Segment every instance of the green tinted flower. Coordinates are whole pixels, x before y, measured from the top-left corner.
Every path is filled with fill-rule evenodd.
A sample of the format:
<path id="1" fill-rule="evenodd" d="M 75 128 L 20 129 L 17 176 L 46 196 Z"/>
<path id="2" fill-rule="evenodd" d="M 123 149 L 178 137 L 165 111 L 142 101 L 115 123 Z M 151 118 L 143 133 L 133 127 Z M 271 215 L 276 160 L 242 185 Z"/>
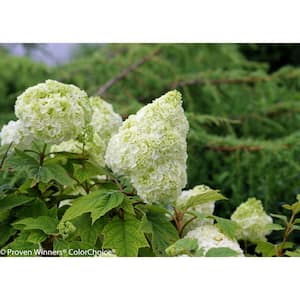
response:
<path id="1" fill-rule="evenodd" d="M 233 221 L 237 222 L 240 228 L 237 234 L 238 239 L 248 240 L 252 242 L 262 241 L 266 241 L 265 236 L 272 232 L 267 227 L 268 224 L 272 224 L 272 218 L 268 215 L 265 212 L 261 201 L 254 198 L 250 198 L 249 200 L 239 206 L 232 215 L 231 218 Z"/>
<path id="2" fill-rule="evenodd" d="M 104 159 L 104 155 L 106 150 L 107 144 L 112 135 L 115 134 L 122 123 L 122 119 L 121 116 L 114 112 L 111 104 L 108 103 L 98 97 L 93 97 L 89 99 L 93 111 L 92 116 L 91 122 L 79 136 L 77 140 L 71 139 L 73 140 L 66 141 L 52 147 L 52 152 L 58 152 L 63 151 L 77 153 L 83 153 L 83 151 L 97 164 L 101 166 L 105 165 Z"/>
<path id="3" fill-rule="evenodd" d="M 194 238 L 197 239 L 199 247 L 203 249 L 205 255 L 209 249 L 214 248 L 229 248 L 239 253 L 239 256 L 244 256 L 242 250 L 239 245 L 237 241 L 235 240 L 230 239 L 226 236 L 214 225 L 210 224 L 208 224 L 198 227 L 187 233 L 186 237 L 190 238 Z"/>
<path id="4" fill-rule="evenodd" d="M 24 125 L 22 121 L 18 120 L 19 121 L 9 121 L 9 123 L 8 124 L 3 126 L 1 131 L 0 133 L 1 145 L 8 145 L 12 143 L 13 143 L 13 146 L 17 146 L 17 147 L 22 149 L 25 148 L 30 148 L 33 138 L 31 134 Z"/>
<path id="5" fill-rule="evenodd" d="M 148 202 L 163 201 L 168 202 L 177 198 L 180 194 L 182 189 L 186 184 L 186 162 L 187 158 L 186 147 L 186 138 L 189 126 L 182 107 L 181 94 L 175 90 L 167 93 L 141 109 L 136 115 L 131 115 L 123 124 L 120 128 L 118 133 L 111 137 L 107 150 L 105 158 L 108 166 L 118 175 L 125 175 L 129 177 L 139 196 L 144 200 Z"/>
<path id="6" fill-rule="evenodd" d="M 76 139 L 83 130 L 91 118 L 91 108 L 86 93 L 75 86 L 61 83 L 53 80 L 48 80 L 44 83 L 41 83 L 35 86 L 29 88 L 22 94 L 18 97 L 15 106 L 15 112 L 17 117 L 22 121 L 24 125 L 35 138 L 46 143 L 57 144 L 72 139 Z"/>
<path id="7" fill-rule="evenodd" d="M 69 152 L 74 153 L 83 154 L 87 155 L 90 159 L 100 166 L 104 166 L 105 164 L 104 159 L 104 155 L 106 147 L 106 146 L 103 141 L 99 136 L 97 133 L 91 133 L 91 138 L 90 136 L 87 140 L 86 138 L 85 144 L 77 140 L 70 140 L 66 142 L 62 142 L 61 144 L 52 146 L 51 149 L 52 152 Z"/>
<path id="8" fill-rule="evenodd" d="M 76 227 L 69 221 L 65 221 L 67 222 L 60 222 L 58 226 L 58 229 L 59 233 L 62 237 L 64 239 L 68 238 L 70 235 L 76 231 Z"/>
<path id="9" fill-rule="evenodd" d="M 108 103 L 99 97 L 91 97 L 90 102 L 93 112 L 91 121 L 91 125 L 95 131 L 105 144 L 107 144 L 113 134 L 117 133 L 118 129 L 122 124 L 122 119 L 120 115 L 114 112 L 112 105 Z"/>

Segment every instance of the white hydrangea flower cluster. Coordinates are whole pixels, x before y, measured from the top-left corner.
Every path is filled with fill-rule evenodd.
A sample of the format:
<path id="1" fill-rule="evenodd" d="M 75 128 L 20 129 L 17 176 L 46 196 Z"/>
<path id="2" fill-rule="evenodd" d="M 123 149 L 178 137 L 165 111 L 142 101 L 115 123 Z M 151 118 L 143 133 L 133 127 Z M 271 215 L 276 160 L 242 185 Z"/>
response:
<path id="1" fill-rule="evenodd" d="M 41 83 L 29 88 L 17 98 L 15 106 L 15 115 L 22 121 L 27 130 L 37 139 L 52 144 L 58 144 L 64 141 L 77 138 L 82 132 L 86 125 L 91 120 L 91 108 L 89 103 L 87 94 L 74 85 L 65 84 L 52 80 L 48 80 L 44 83 Z"/>
<path id="2" fill-rule="evenodd" d="M 107 144 L 113 134 L 117 133 L 119 128 L 122 124 L 122 118 L 119 114 L 115 113 L 111 104 L 105 101 L 99 97 L 90 97 L 90 104 L 93 110 L 92 118 L 91 121 L 91 125 L 100 138 Z"/>
<path id="3" fill-rule="evenodd" d="M 171 91 L 142 108 L 136 115 L 132 115 L 123 123 L 118 132 L 110 139 L 105 156 L 106 163 L 116 174 L 128 176 L 140 197 L 147 202 L 168 202 L 178 198 L 182 189 L 186 184 L 186 170 L 187 150 L 186 137 L 188 132 L 189 126 L 182 107 L 181 94 L 177 91 Z"/>
<path id="4" fill-rule="evenodd" d="M 244 256 L 243 252 L 238 243 L 236 240 L 232 240 L 230 239 L 226 236 L 214 225 L 210 224 L 208 224 L 198 227 L 193 230 L 188 232 L 186 236 L 187 237 L 191 238 L 195 238 L 198 242 L 198 246 L 203 249 L 205 255 L 209 249 L 214 248 L 222 248 L 224 247 L 229 248 L 239 253 L 238 256 Z"/>
<path id="5" fill-rule="evenodd" d="M 33 138 L 33 137 L 29 131 L 27 130 L 22 121 L 18 120 L 16 121 L 9 121 L 9 123 L 8 124 L 3 126 L 1 131 L 0 133 L 1 145 L 8 145 L 12 143 L 13 143 L 13 147 L 17 146 L 21 149 L 25 148 L 31 145 Z"/>
<path id="6" fill-rule="evenodd" d="M 101 166 L 105 166 L 104 155 L 106 147 L 106 146 L 103 141 L 96 132 L 92 132 L 90 137 L 86 140 L 85 145 L 81 142 L 77 140 L 70 140 L 62 143 L 58 145 L 54 145 L 51 147 L 51 151 L 54 152 L 68 152 L 82 154 L 83 152 L 88 153 L 90 159 L 91 159 L 96 163 Z"/>
<path id="7" fill-rule="evenodd" d="M 273 222 L 272 218 L 265 212 L 261 201 L 254 198 L 250 198 L 249 200 L 241 204 L 235 211 L 231 216 L 231 220 L 235 221 L 239 226 L 240 228 L 237 233 L 237 239 L 247 240 L 255 243 L 258 241 L 266 241 L 266 236 L 272 232 L 267 227 L 268 224 L 272 224 Z"/>
<path id="8" fill-rule="evenodd" d="M 84 149 L 90 156 L 93 161 L 101 166 L 105 165 L 104 157 L 107 145 L 112 135 L 116 133 L 118 129 L 122 124 L 122 119 L 120 115 L 114 112 L 112 105 L 98 97 L 90 97 L 90 103 L 93 110 L 92 118 L 85 135 L 81 139 L 85 140 L 85 145 L 83 148 L 83 143 L 78 140 L 70 140 L 57 145 L 52 146 L 51 151 L 55 152 L 64 151 L 76 153 L 82 153 Z"/>

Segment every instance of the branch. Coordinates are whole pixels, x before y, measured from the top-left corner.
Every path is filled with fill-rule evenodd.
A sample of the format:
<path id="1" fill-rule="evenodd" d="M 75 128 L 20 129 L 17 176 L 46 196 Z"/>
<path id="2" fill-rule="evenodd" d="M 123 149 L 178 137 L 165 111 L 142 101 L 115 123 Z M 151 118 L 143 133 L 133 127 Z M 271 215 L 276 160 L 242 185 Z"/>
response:
<path id="1" fill-rule="evenodd" d="M 11 142 L 6 150 L 0 163 L 0 170 L 2 170 L 2 168 L 7 157 L 10 149 L 13 143 L 14 142 Z"/>
<path id="2" fill-rule="evenodd" d="M 96 95 L 102 96 L 101 95 L 103 94 L 113 85 L 124 78 L 131 72 L 135 70 L 142 65 L 153 58 L 153 57 L 157 55 L 159 51 L 159 49 L 156 49 L 151 53 L 133 64 L 124 69 L 116 76 L 108 81 L 100 87 L 96 93 Z"/>
<path id="3" fill-rule="evenodd" d="M 251 83 L 255 83 L 269 81 L 273 79 L 272 77 L 244 77 L 246 78 L 226 79 L 204 79 L 198 78 L 182 81 L 172 83 L 171 86 L 172 89 L 179 87 L 181 87 L 198 84 L 200 85 L 209 84 L 219 85 L 222 84 L 230 84 Z"/>
<path id="4" fill-rule="evenodd" d="M 220 152 L 232 152 L 236 151 L 241 150 L 252 152 L 260 151 L 263 150 L 263 147 L 259 146 L 250 146 L 244 145 L 230 146 L 224 145 L 220 146 L 214 145 L 206 145 L 205 148 L 215 151 Z"/>
<path id="5" fill-rule="evenodd" d="M 170 86 L 172 89 L 176 88 L 181 87 L 198 84 L 200 85 L 209 84 L 217 85 L 226 84 L 234 84 L 253 83 L 257 83 L 270 81 L 280 77 L 280 75 L 278 74 L 273 74 L 273 75 L 261 77 L 253 77 L 235 78 L 231 79 L 225 78 L 213 79 L 197 78 L 186 80 L 173 82 Z M 297 74 L 291 74 L 284 77 L 284 78 L 289 79 L 298 78 L 299 74 L 295 73 Z"/>
<path id="6" fill-rule="evenodd" d="M 223 152 L 228 153 L 238 151 L 240 150 L 245 151 L 253 152 L 262 151 L 266 149 L 262 146 L 241 145 L 232 146 L 226 145 L 219 145 L 221 146 L 215 145 L 206 145 L 205 148 L 218 152 Z M 289 145 L 282 145 L 281 147 L 282 149 L 286 149 L 289 148 Z"/>

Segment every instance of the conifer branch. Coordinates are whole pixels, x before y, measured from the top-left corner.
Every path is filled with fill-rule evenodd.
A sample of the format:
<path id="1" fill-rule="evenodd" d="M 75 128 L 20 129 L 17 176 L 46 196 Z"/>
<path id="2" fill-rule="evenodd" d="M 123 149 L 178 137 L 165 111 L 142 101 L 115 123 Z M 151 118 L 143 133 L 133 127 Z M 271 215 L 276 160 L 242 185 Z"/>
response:
<path id="1" fill-rule="evenodd" d="M 231 153 L 236 151 L 255 152 L 264 151 L 277 152 L 282 151 L 288 149 L 295 149 L 299 147 L 300 132 L 295 132 L 287 136 L 282 139 L 268 140 L 261 140 L 243 139 L 230 136 L 219 137 L 202 131 L 197 130 L 198 134 L 196 134 L 193 128 L 190 133 L 190 139 L 202 144 L 203 149 L 219 152 L 226 153 Z"/>
<path id="2" fill-rule="evenodd" d="M 256 76 L 240 78 L 220 78 L 216 79 L 200 78 L 194 78 L 180 81 L 176 81 L 174 82 L 170 85 L 171 89 L 193 85 L 200 85 L 211 84 L 213 85 L 232 84 L 257 83 L 266 82 L 271 81 L 277 78 L 280 78 L 280 74 L 275 73 L 269 76 L 265 76 L 261 77 Z M 291 74 L 284 77 L 281 75 L 284 79 L 291 79 L 300 77 L 299 73 L 294 73 L 296 74 Z"/>
<path id="3" fill-rule="evenodd" d="M 155 49 L 153 52 L 139 60 L 134 63 L 121 71 L 120 73 L 105 83 L 101 86 L 100 87 L 96 93 L 96 95 L 102 96 L 100 95 L 102 95 L 113 85 L 127 76 L 127 75 L 135 70 L 150 60 L 159 53 L 159 49 Z"/>
<path id="4" fill-rule="evenodd" d="M 271 80 L 273 80 L 269 77 L 244 77 L 246 78 L 227 79 L 223 78 L 217 79 L 209 79 L 195 78 L 193 79 L 176 82 L 174 82 L 171 86 L 172 89 L 176 88 L 181 87 L 198 84 L 198 85 L 211 84 L 215 85 L 226 84 L 233 84 L 250 83 L 254 83 L 263 82 Z"/>
<path id="5" fill-rule="evenodd" d="M 259 146 L 250 146 L 244 145 L 230 146 L 224 145 L 220 146 L 212 145 L 206 145 L 205 148 L 218 152 L 234 152 L 239 150 L 253 152 L 259 151 L 263 150 L 263 147 Z"/>

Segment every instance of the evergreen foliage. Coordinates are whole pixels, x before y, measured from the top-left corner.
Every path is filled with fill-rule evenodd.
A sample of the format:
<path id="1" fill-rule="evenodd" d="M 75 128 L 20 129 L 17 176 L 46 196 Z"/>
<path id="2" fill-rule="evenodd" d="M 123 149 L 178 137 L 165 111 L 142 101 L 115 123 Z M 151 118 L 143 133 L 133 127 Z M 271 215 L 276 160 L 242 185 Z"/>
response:
<path id="1" fill-rule="evenodd" d="M 40 63 L 36 63 L 27 57 L 15 57 L 10 55 L 2 49 L 0 53 L 0 110 L 1 114 L 0 121 L 0 125 L 2 125 L 6 122 L 2 119 L 12 119 L 3 117 L 3 112 L 11 112 L 17 96 L 30 86 L 34 85 L 50 77 L 50 69 L 45 65 Z"/>
<path id="2" fill-rule="evenodd" d="M 299 177 L 300 95 L 300 69 L 288 65 L 274 71 L 269 67 L 268 63 L 251 61 L 243 56 L 240 45 L 216 45 L 170 44 L 156 45 L 116 44 L 99 47 L 93 46 L 93 51 L 79 51 L 76 59 L 70 63 L 53 68 L 47 68 L 40 64 L 32 63 L 28 58 L 16 58 L 1 53 L 0 68 L 0 97 L 1 109 L 10 110 L 17 95 L 27 87 L 49 78 L 76 85 L 87 91 L 90 96 L 98 94 L 113 103 L 117 111 L 121 112 L 124 119 L 130 114 L 134 113 L 150 99 L 156 98 L 170 89 L 177 88 L 183 95 L 184 106 L 191 127 L 188 143 L 188 188 L 200 183 L 219 189 L 231 200 L 216 205 L 220 215 L 229 216 L 235 207 L 250 197 L 256 197 L 262 200 L 266 211 L 278 211 L 283 202 L 291 203 L 299 191 Z M 6 122 L 1 115 L 1 124 Z"/>

